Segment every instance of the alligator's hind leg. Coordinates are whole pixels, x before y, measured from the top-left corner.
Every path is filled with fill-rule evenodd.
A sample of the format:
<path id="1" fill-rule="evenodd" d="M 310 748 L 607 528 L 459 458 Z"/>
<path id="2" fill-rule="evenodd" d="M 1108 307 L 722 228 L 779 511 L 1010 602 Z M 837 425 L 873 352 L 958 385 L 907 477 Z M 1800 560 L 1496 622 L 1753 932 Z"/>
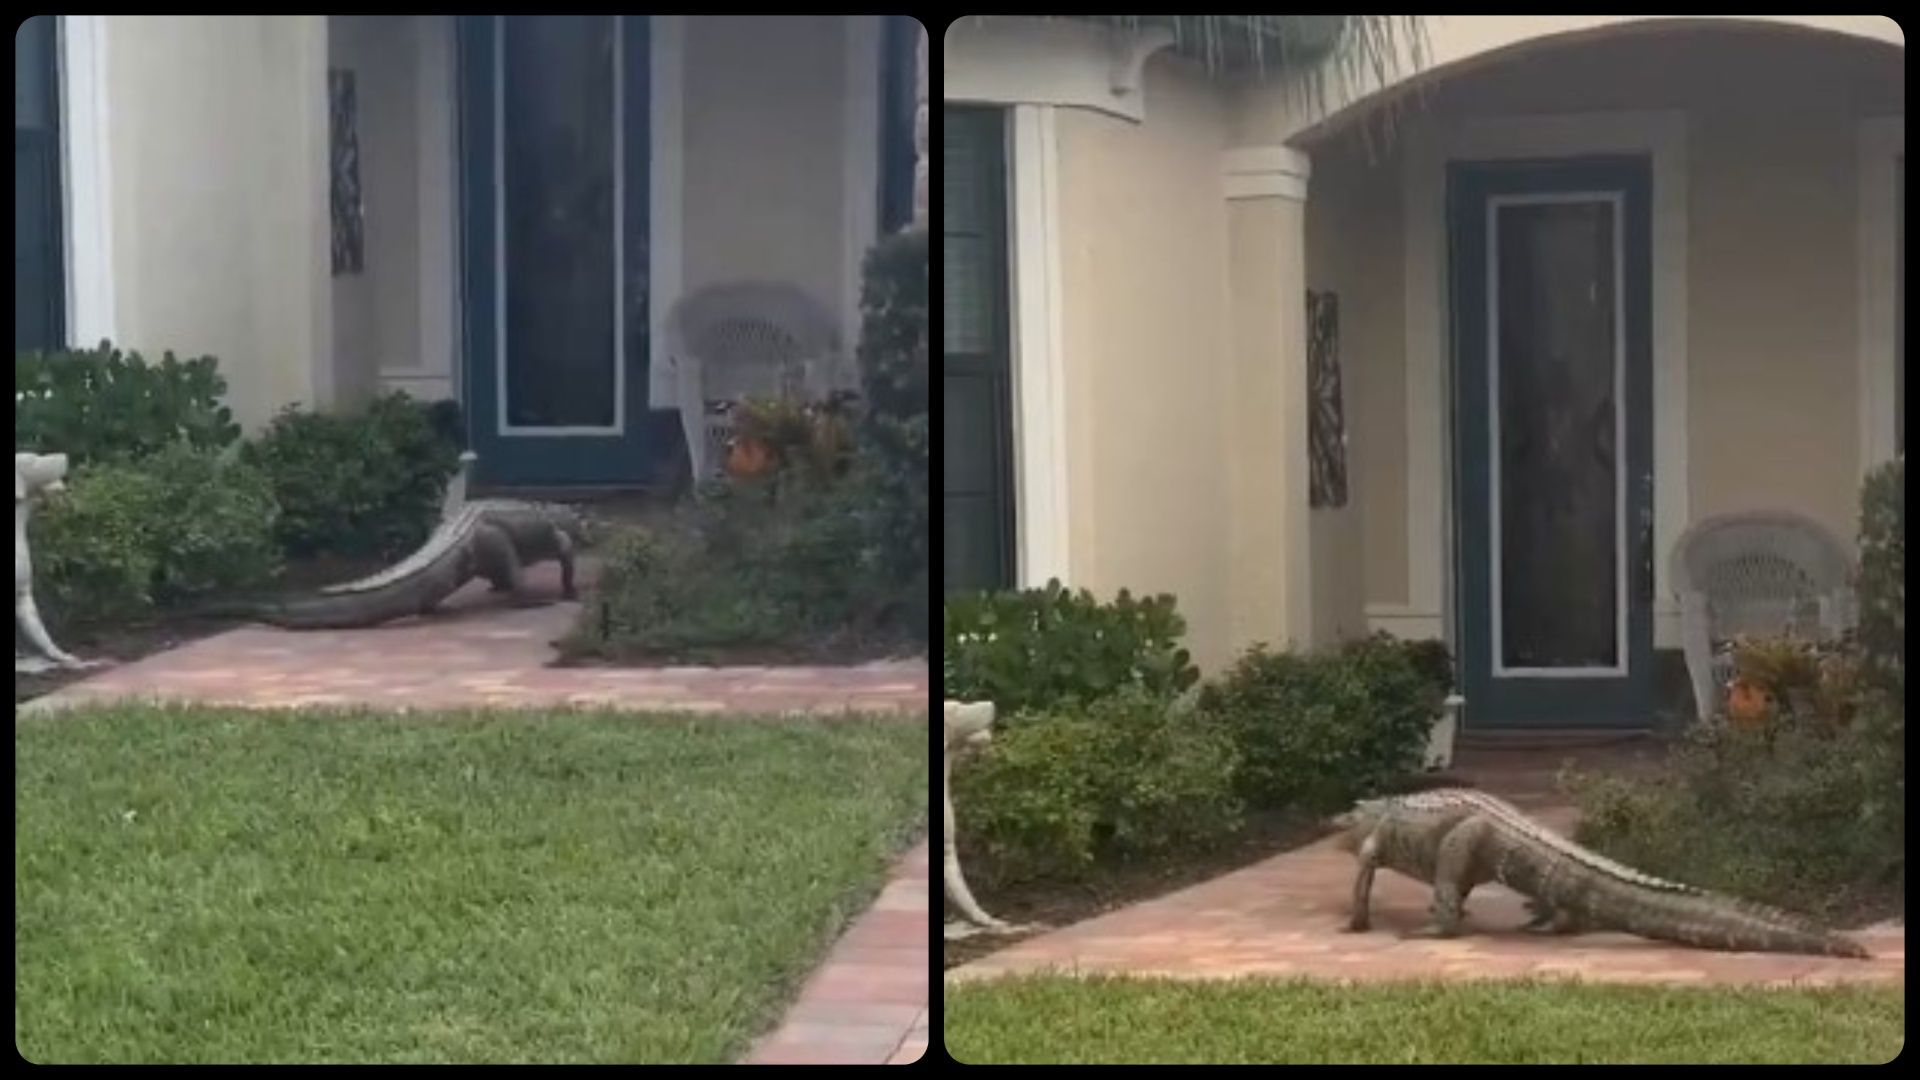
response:
<path id="1" fill-rule="evenodd" d="M 1580 929 L 1577 918 L 1570 913 L 1534 898 L 1529 898 L 1526 903 L 1532 917 L 1522 928 L 1524 931 L 1543 934 L 1571 934 Z"/>
<path id="2" fill-rule="evenodd" d="M 1476 883 L 1470 877 L 1473 859 L 1491 831 L 1491 825 L 1483 819 L 1469 818 L 1454 825 L 1440 841 L 1436 855 L 1433 880 L 1433 897 L 1430 923 L 1407 936 L 1451 938 L 1459 933 L 1464 903 Z"/>
<path id="3" fill-rule="evenodd" d="M 560 567 L 562 584 L 562 597 L 567 600 L 574 600 L 578 598 L 575 582 L 575 544 L 573 538 L 563 530 L 555 527 L 556 557 Z"/>

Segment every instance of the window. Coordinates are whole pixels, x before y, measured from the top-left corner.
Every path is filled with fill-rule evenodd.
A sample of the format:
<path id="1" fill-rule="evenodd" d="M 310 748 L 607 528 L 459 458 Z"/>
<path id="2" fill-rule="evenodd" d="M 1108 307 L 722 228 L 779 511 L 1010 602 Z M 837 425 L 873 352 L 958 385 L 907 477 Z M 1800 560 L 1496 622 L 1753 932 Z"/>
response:
<path id="1" fill-rule="evenodd" d="M 20 25 L 16 34 L 16 316 L 16 350 L 57 348 L 65 345 L 65 298 L 62 230 L 57 38 L 55 16 L 33 16 Z"/>
<path id="2" fill-rule="evenodd" d="M 911 222 L 916 151 L 914 144 L 916 57 L 920 24 L 911 16 L 887 16 L 884 25 L 881 71 L 882 83 L 880 221 L 882 234 L 892 234 Z"/>
<path id="3" fill-rule="evenodd" d="M 1011 461 L 1010 362 L 1007 327 L 1006 190 L 1003 113 L 997 110 L 948 108 L 944 113 L 941 224 L 943 236 L 942 381 L 943 386 L 942 465 L 944 583 L 946 591 L 1005 588 L 1014 585 Z"/>

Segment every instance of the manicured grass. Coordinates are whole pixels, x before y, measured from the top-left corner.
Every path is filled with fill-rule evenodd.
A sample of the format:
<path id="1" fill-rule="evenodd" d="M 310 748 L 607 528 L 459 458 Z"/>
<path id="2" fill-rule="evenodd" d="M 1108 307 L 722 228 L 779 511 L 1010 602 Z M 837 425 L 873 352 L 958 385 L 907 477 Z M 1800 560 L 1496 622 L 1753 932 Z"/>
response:
<path id="1" fill-rule="evenodd" d="M 947 1051 L 964 1063 L 1633 1063 L 1888 1062 L 1901 1051 L 1904 1037 L 1904 988 L 1676 988 L 1555 982 L 1345 985 L 1268 979 L 1215 982 L 1104 978 L 1020 977 L 946 987 L 944 1025 Z"/>
<path id="2" fill-rule="evenodd" d="M 710 1062 L 731 1060 L 773 1023 L 834 937 L 880 888 L 889 857 L 924 825 L 927 787 L 926 729 L 894 718 L 768 719 L 569 712 L 421 714 L 115 707 L 16 722 L 16 1047 L 33 1062 Z"/>

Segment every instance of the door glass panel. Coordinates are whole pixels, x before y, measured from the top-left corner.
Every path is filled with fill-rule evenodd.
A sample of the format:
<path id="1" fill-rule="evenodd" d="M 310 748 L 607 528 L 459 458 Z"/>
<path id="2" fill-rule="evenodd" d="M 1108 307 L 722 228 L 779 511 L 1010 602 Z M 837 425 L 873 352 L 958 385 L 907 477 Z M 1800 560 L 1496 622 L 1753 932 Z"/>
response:
<path id="1" fill-rule="evenodd" d="M 615 423 L 620 352 L 616 322 L 616 208 L 619 197 L 615 135 L 617 28 L 614 16 L 534 16 L 503 18 L 501 83 L 504 317 L 505 418 L 512 427 L 611 427 Z"/>
<path id="2" fill-rule="evenodd" d="M 1616 363 L 1618 355 L 1614 202 L 1587 200 L 1495 205 L 1493 325 L 1497 468 L 1495 509 L 1500 561 L 1494 566 L 1497 610 L 1496 657 L 1504 668 L 1583 668 L 1620 666 L 1619 557 Z"/>

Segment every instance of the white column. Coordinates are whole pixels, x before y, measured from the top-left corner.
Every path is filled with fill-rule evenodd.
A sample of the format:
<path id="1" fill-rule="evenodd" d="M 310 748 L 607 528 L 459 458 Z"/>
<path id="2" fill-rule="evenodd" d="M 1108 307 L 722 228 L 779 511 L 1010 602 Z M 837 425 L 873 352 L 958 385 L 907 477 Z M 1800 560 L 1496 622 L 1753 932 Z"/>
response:
<path id="1" fill-rule="evenodd" d="M 1310 162 L 1305 154 L 1284 146 L 1231 148 L 1222 157 L 1222 185 L 1228 208 L 1231 304 L 1233 337 L 1232 460 L 1222 463 L 1230 472 L 1231 507 L 1229 554 L 1234 591 L 1232 630 L 1236 650 L 1261 640 L 1277 647 L 1312 648 L 1312 540 L 1309 502 L 1307 337 L 1305 323 L 1304 217 Z"/>

